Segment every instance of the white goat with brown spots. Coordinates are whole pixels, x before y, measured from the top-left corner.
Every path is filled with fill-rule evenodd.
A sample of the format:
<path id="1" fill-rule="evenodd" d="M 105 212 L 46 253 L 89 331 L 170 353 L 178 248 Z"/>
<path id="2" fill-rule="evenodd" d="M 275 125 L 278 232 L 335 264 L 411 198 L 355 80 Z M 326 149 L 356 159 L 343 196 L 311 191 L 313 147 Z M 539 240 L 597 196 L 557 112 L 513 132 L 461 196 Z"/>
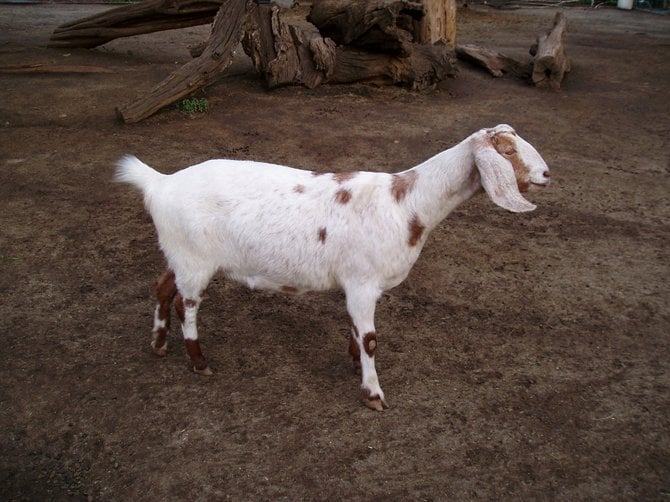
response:
<path id="1" fill-rule="evenodd" d="M 352 325 L 349 352 L 361 369 L 363 401 L 371 408 L 381 410 L 387 407 L 374 364 L 377 336 L 374 323 L 375 306 L 382 292 L 403 282 L 418 257 L 428 235 L 452 210 L 483 188 L 495 204 L 513 212 L 532 211 L 535 207 L 519 193 L 531 187 L 545 187 L 549 182 L 550 171 L 541 156 L 507 124 L 475 132 L 459 144 L 406 171 L 395 174 L 362 171 L 328 174 L 251 161 L 211 160 L 168 175 L 160 174 L 133 156 L 120 160 L 116 179 L 134 185 L 143 192 L 145 204 L 152 217 L 169 268 L 158 280 L 152 347 L 159 356 L 166 353 L 171 305 L 174 300 L 189 355 L 197 373 L 212 374 L 199 346 L 196 318 L 205 288 L 216 272 L 251 287 L 294 293 L 342 288 L 346 295 L 346 302 Z"/>

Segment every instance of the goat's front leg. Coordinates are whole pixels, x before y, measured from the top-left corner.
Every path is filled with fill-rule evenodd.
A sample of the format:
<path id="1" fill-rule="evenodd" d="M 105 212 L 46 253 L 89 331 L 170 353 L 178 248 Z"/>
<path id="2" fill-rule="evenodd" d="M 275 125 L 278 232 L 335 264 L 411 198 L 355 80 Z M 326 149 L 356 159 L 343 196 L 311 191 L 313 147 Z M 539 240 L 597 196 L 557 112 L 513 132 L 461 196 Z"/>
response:
<path id="1" fill-rule="evenodd" d="M 179 292 L 175 299 L 175 307 L 180 320 L 185 344 L 187 352 L 193 364 L 193 368 L 195 373 L 208 376 L 213 374 L 201 350 L 198 338 L 197 325 L 197 314 L 201 299 L 199 296 L 195 298 L 184 298 Z"/>
<path id="2" fill-rule="evenodd" d="M 349 351 L 356 363 L 356 358 L 360 364 L 361 376 L 361 390 L 364 403 L 370 408 L 381 412 L 388 407 L 379 383 L 374 361 L 374 356 L 377 345 L 377 335 L 374 325 L 374 316 L 375 308 L 379 295 L 378 291 L 363 287 L 347 289 L 346 294 L 348 311 L 353 323 Z"/>

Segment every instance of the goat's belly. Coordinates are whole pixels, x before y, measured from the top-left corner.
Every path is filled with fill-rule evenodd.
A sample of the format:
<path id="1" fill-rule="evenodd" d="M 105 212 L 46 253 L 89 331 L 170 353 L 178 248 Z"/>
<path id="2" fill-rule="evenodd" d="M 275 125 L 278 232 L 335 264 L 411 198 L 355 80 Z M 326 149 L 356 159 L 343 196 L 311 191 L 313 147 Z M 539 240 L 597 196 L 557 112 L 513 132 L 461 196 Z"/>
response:
<path id="1" fill-rule="evenodd" d="M 312 280 L 308 281 L 304 280 L 298 280 L 294 277 L 290 278 L 274 277 L 270 277 L 262 275 L 246 275 L 238 273 L 224 271 L 224 275 L 230 279 L 243 284 L 252 289 L 268 290 L 291 294 L 300 294 L 312 291 L 322 291 L 332 289 L 337 286 L 334 281 L 330 281 L 324 278 L 318 281 Z"/>

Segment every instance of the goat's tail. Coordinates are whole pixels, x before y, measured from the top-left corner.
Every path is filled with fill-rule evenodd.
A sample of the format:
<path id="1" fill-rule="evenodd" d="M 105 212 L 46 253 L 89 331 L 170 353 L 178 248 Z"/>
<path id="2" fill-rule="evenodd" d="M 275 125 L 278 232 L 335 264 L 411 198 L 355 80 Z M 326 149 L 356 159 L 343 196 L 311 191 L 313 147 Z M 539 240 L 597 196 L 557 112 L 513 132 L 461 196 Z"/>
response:
<path id="1" fill-rule="evenodd" d="M 119 182 L 129 183 L 145 193 L 157 180 L 165 176 L 144 163 L 136 157 L 131 155 L 127 155 L 118 162 L 116 171 L 115 180 Z"/>

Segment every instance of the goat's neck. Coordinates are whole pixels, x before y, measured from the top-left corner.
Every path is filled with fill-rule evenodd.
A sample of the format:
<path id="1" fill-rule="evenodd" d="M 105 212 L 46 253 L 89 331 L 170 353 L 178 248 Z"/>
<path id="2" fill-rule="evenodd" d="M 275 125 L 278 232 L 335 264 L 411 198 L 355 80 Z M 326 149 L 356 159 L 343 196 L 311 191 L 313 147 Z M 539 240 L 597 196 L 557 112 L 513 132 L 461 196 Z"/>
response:
<path id="1" fill-rule="evenodd" d="M 406 201 L 411 210 L 416 214 L 429 231 L 437 226 L 450 212 L 463 202 L 473 196 L 481 187 L 481 183 L 468 140 L 438 154 L 410 170 L 417 174 L 416 184 Z"/>

